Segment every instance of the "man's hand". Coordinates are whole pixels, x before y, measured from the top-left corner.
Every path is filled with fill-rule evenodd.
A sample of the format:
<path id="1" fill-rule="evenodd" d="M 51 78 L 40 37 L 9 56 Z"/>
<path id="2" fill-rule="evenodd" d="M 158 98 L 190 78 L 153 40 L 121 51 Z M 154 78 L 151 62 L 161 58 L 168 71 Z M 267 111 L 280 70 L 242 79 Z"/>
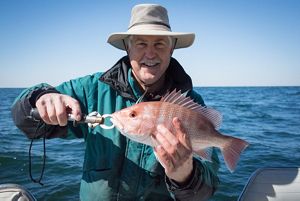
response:
<path id="1" fill-rule="evenodd" d="M 161 125 L 157 125 L 157 133 L 154 133 L 152 137 L 154 141 L 158 145 L 153 148 L 159 161 L 164 168 L 167 176 L 171 179 L 179 183 L 182 183 L 186 181 L 192 173 L 193 167 L 192 147 L 191 146 L 190 141 L 179 120 L 176 116 L 172 122 L 175 129 L 175 133 L 171 133 L 165 126 Z"/>
<path id="2" fill-rule="evenodd" d="M 67 114 L 69 113 L 74 115 L 75 119 L 75 120 L 80 121 L 81 119 L 81 111 L 79 103 L 77 100 L 69 96 L 61 94 L 55 93 L 49 93 L 41 96 L 36 102 L 36 107 L 42 119 L 46 124 L 55 125 L 65 126 L 67 123 Z"/>

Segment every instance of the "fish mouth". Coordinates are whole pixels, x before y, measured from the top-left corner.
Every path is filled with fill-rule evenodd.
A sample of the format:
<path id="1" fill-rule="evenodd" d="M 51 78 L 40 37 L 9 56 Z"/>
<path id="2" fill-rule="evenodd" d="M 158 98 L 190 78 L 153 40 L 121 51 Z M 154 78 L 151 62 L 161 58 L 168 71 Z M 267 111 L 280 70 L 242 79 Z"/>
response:
<path id="1" fill-rule="evenodd" d="M 124 130 L 124 127 L 120 120 L 114 115 L 112 115 L 112 118 L 110 120 L 113 124 L 115 126 L 122 131 Z"/>

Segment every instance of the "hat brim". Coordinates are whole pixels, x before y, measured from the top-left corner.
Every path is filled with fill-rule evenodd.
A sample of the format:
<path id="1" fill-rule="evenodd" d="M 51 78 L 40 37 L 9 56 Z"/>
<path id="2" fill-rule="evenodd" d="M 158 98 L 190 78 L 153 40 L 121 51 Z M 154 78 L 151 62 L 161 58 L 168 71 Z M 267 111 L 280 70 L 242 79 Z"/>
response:
<path id="1" fill-rule="evenodd" d="M 143 35 L 166 36 L 170 36 L 177 39 L 174 49 L 185 48 L 191 46 L 193 43 L 195 38 L 195 34 L 194 33 L 190 33 L 174 32 L 168 31 L 150 30 L 146 30 L 144 31 L 140 30 L 138 31 L 122 32 L 112 33 L 109 37 L 107 41 L 109 43 L 113 46 L 119 49 L 124 50 L 125 50 L 124 41 L 128 36 L 133 35 Z"/>

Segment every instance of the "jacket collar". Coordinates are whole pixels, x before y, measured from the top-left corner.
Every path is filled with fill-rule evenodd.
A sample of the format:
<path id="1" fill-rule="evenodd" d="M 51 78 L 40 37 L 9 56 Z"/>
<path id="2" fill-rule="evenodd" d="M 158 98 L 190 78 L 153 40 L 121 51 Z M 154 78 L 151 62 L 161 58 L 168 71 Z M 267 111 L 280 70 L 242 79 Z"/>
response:
<path id="1" fill-rule="evenodd" d="M 138 97 L 135 96 L 133 91 L 128 80 L 130 75 L 128 72 L 131 67 L 128 55 L 123 57 L 111 68 L 105 72 L 101 76 L 99 80 L 111 86 L 115 90 L 123 97 L 136 101 Z M 165 86 L 161 91 L 156 94 L 146 94 L 146 100 L 159 100 L 166 92 L 171 91 L 175 89 L 185 92 L 192 89 L 193 85 L 192 86 L 192 81 L 189 75 L 185 72 L 183 68 L 175 58 L 171 58 L 169 66 L 166 72 L 167 74 L 167 82 Z"/>

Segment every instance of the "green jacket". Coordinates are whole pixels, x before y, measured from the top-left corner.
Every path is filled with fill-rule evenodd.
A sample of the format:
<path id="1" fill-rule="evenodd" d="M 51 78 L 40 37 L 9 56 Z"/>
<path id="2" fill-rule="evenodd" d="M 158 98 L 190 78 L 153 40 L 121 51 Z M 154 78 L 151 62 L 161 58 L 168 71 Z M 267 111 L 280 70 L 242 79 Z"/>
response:
<path id="1" fill-rule="evenodd" d="M 152 147 L 132 141 L 120 134 L 117 129 L 108 130 L 104 130 L 99 126 L 93 129 L 82 124 L 75 127 L 70 123 L 64 127 L 49 125 L 44 124 L 37 129 L 37 122 L 30 119 L 26 118 L 30 113 L 31 108 L 34 108 L 36 100 L 43 94 L 52 92 L 66 94 L 71 96 L 79 101 L 83 113 L 88 114 L 93 111 L 97 111 L 101 114 L 110 114 L 123 108 L 133 105 L 142 94 L 136 82 L 131 75 L 131 70 L 128 57 L 124 57 L 117 62 L 111 69 L 104 73 L 98 73 L 69 81 L 62 84 L 54 88 L 46 84 L 41 84 L 26 90 L 17 98 L 12 108 L 13 117 L 17 126 L 26 133 L 29 138 L 41 138 L 44 134 L 47 138 L 76 136 L 74 137 L 84 138 L 86 146 L 82 177 L 80 191 L 80 198 L 82 201 L 101 200 L 174 200 L 204 200 L 211 196 L 218 184 L 217 172 L 219 167 L 219 160 L 214 150 L 213 153 L 212 162 L 203 161 L 198 158 L 194 158 L 194 168 L 192 178 L 185 184 L 180 186 L 165 176 L 164 170 L 155 157 Z M 204 104 L 202 97 L 192 90 L 192 83 L 190 78 L 176 60 L 172 58 L 167 73 L 168 80 L 165 88 L 157 94 L 148 94 L 143 101 L 158 100 L 167 90 L 171 90 L 175 88 L 190 92 L 187 94 L 200 104 Z"/>

